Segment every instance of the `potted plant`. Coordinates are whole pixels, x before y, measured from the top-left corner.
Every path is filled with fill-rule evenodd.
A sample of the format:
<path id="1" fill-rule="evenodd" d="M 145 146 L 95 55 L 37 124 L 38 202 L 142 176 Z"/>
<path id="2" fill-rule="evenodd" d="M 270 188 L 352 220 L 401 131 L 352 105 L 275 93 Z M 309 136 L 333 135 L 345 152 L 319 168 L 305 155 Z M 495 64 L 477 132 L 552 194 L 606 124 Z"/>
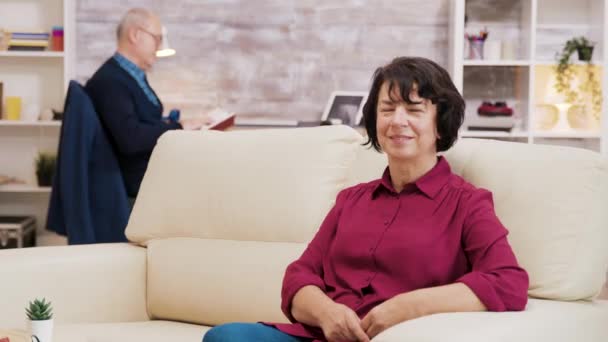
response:
<path id="1" fill-rule="evenodd" d="M 36 174 L 39 187 L 40 186 L 51 186 L 56 165 L 56 156 L 51 153 L 40 152 L 36 159 Z"/>
<path id="2" fill-rule="evenodd" d="M 43 298 L 42 300 L 36 299 L 32 302 L 30 301 L 29 305 L 26 310 L 29 326 L 29 330 L 33 338 L 40 342 L 52 342 L 53 327 L 52 310 L 51 302 Z"/>
<path id="3" fill-rule="evenodd" d="M 557 54 L 556 78 L 555 89 L 560 93 L 564 94 L 566 100 L 569 104 L 576 105 L 574 104 L 583 105 L 589 104 L 595 119 L 599 122 L 601 113 L 602 97 L 602 93 L 595 69 L 591 61 L 594 47 L 594 43 L 583 37 L 576 37 L 567 41 L 561 52 Z M 577 77 L 577 71 L 570 61 L 572 55 L 576 50 L 579 61 L 585 62 L 586 66 L 585 72 L 586 80 L 581 80 L 579 89 L 575 89 L 572 85 Z"/>

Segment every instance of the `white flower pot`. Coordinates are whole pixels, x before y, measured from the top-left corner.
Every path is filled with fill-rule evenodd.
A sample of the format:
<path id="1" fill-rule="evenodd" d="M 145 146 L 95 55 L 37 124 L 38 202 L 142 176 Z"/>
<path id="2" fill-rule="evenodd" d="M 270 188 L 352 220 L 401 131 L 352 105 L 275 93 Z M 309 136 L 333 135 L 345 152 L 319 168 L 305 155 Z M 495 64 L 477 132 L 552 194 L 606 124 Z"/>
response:
<path id="1" fill-rule="evenodd" d="M 32 335 L 32 341 L 41 342 L 52 342 L 53 330 L 53 319 L 48 320 L 34 321 L 29 320 L 29 330 Z M 38 341 L 33 337 L 37 337 Z"/>

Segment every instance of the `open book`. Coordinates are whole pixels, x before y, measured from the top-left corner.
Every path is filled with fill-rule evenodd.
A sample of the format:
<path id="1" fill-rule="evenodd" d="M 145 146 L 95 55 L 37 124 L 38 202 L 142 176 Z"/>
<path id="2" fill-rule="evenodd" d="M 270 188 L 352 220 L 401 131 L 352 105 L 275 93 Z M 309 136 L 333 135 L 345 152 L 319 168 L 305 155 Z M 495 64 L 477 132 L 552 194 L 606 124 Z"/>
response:
<path id="1" fill-rule="evenodd" d="M 232 112 L 229 112 L 218 108 L 208 113 L 208 115 L 212 121 L 209 125 L 201 127 L 201 130 L 225 130 L 230 127 L 234 126 L 235 122 L 236 114 Z"/>

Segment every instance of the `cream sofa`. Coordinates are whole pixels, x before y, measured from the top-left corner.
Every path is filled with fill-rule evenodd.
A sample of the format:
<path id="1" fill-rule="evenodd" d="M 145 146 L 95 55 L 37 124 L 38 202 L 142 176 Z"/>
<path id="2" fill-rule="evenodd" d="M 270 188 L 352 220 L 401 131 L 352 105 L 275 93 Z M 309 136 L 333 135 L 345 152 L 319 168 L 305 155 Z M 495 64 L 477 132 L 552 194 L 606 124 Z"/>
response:
<path id="1" fill-rule="evenodd" d="M 51 247 L 0 251 L 0 327 L 24 328 L 24 306 L 32 297 L 48 297 L 55 306 L 55 342 L 88 341 L 199 341 L 210 326 L 233 321 L 286 321 L 279 308 L 282 275 L 287 264 L 299 256 L 331 206 L 338 191 L 346 186 L 379 177 L 386 164 L 385 156 L 361 147 L 362 137 L 349 127 L 332 127 L 226 132 L 166 133 L 160 140 L 153 155 L 126 232 L 132 244 Z M 569 148 L 464 139 L 446 154 L 454 171 L 477 185 L 493 190 L 497 213 L 510 232 L 509 239 L 521 264 L 530 274 L 529 304 L 524 312 L 439 314 L 402 323 L 380 334 L 373 341 L 425 342 L 452 341 L 608 341 L 608 303 L 593 299 L 604 283 L 608 260 L 608 165 L 597 153 Z"/>

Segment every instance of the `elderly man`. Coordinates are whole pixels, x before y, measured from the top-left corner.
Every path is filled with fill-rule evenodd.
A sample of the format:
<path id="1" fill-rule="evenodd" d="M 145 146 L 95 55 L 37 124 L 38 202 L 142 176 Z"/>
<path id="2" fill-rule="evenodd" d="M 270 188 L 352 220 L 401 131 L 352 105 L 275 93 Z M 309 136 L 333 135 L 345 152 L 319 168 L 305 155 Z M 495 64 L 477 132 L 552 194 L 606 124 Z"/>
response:
<path id="1" fill-rule="evenodd" d="M 136 197 L 152 151 L 159 137 L 168 130 L 179 129 L 191 130 L 200 129 L 207 121 L 206 117 L 201 117 L 178 120 L 162 120 L 163 105 L 146 80 L 146 73 L 156 61 L 156 53 L 162 42 L 162 26 L 158 16 L 146 9 L 137 8 L 127 11 L 117 28 L 117 52 L 101 66 L 87 83 L 85 88 L 91 99 L 117 155 L 128 195 L 132 198 Z"/>

